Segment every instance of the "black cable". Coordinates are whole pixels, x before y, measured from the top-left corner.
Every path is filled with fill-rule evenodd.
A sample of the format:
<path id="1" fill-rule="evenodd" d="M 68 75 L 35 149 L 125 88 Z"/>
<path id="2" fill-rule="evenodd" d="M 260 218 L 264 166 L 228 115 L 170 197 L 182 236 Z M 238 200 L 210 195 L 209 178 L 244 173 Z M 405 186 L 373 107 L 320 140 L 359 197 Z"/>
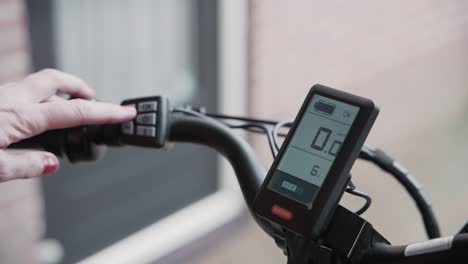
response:
<path id="1" fill-rule="evenodd" d="M 393 175 L 398 182 L 403 185 L 415 202 L 421 214 L 427 234 L 430 239 L 440 237 L 440 231 L 439 226 L 431 205 L 427 197 L 424 193 L 420 185 L 414 177 L 410 174 L 408 170 L 380 149 L 364 146 L 360 153 L 360 158 L 373 162 L 375 164 L 383 170 Z"/>
<path id="2" fill-rule="evenodd" d="M 355 190 L 356 188 L 356 187 L 352 181 L 351 178 L 352 178 L 350 173 L 349 179 L 350 179 L 348 183 L 347 189 L 350 189 Z"/>
<path id="3" fill-rule="evenodd" d="M 365 200 L 365 204 L 358 210 L 355 212 L 357 215 L 361 215 L 362 214 L 370 208 L 372 201 L 371 197 L 367 194 L 363 192 L 356 190 L 356 187 L 352 181 L 350 180 L 346 189 L 346 192 L 350 194 L 364 199 Z"/>
<path id="4" fill-rule="evenodd" d="M 265 130 L 261 129 L 249 128 L 244 128 L 240 127 L 243 129 L 244 129 L 249 132 L 262 134 L 265 135 L 266 135 L 266 134 Z M 278 136 L 281 137 L 286 137 L 286 134 L 280 133 L 278 133 Z M 224 122 L 221 122 L 229 126 L 230 127 L 235 129 L 236 128 L 234 125 L 230 125 Z M 233 126 L 235 127 L 232 127 Z"/>
<path id="5" fill-rule="evenodd" d="M 351 189 L 346 189 L 346 192 L 350 194 L 364 199 L 365 200 L 365 204 L 358 210 L 355 212 L 357 215 L 361 215 L 362 214 L 370 208 L 372 201 L 371 197 L 367 194 L 363 192 L 357 190 Z"/>
<path id="6" fill-rule="evenodd" d="M 220 114 L 206 113 L 206 116 L 209 116 L 214 118 L 223 119 L 237 120 L 252 123 L 260 123 L 268 125 L 275 125 L 279 122 L 278 121 L 263 119 L 254 118 L 237 116 L 232 116 L 224 115 Z"/>
<path id="7" fill-rule="evenodd" d="M 229 127 L 234 129 L 239 128 L 244 129 L 249 132 L 254 133 L 265 135 L 266 135 L 266 134 L 265 130 L 255 127 L 236 127 L 231 126 Z"/>
<path id="8" fill-rule="evenodd" d="M 207 118 L 209 118 L 206 115 L 199 112 L 193 110 L 189 108 L 176 108 L 172 109 L 172 112 L 178 112 L 193 116 L 206 119 Z"/>
<path id="9" fill-rule="evenodd" d="M 241 129 L 245 129 L 252 132 L 258 133 L 262 133 L 262 132 L 267 135 L 268 143 L 271 152 L 274 158 L 277 154 L 277 150 L 275 149 L 271 130 L 265 125 L 263 124 L 259 124 L 249 123 L 238 125 L 232 125 L 225 123 L 224 124 L 233 129 L 239 128 Z M 197 111 L 193 110 L 189 108 L 175 108 L 171 111 L 176 112 L 180 112 L 189 115 L 201 118 L 208 119 L 206 118 L 210 119 L 215 116 L 213 116 L 206 114 L 201 113 Z M 238 120 L 237 116 L 232 118 L 225 118 L 228 119 Z"/>
<path id="10" fill-rule="evenodd" d="M 290 127 L 292 124 L 292 122 L 290 121 L 282 121 L 280 122 L 279 122 L 275 125 L 274 126 L 272 132 L 274 146 L 278 152 L 280 148 L 280 144 L 278 142 L 278 133 L 281 128 L 286 126 Z"/>
<path id="11" fill-rule="evenodd" d="M 237 116 L 230 116 L 226 115 L 209 113 L 205 113 L 205 115 L 213 118 L 234 120 L 248 122 L 247 124 L 240 125 L 236 126 L 232 125 L 227 125 L 233 128 L 240 128 L 245 129 L 251 132 L 258 133 L 263 133 L 267 135 L 268 140 L 273 157 L 276 157 L 277 153 L 279 150 L 278 136 L 284 137 L 288 134 L 281 134 L 278 130 L 282 127 L 287 126 L 291 126 L 292 122 L 288 121 L 283 121 L 281 122 L 270 120 L 254 118 Z M 273 131 L 264 125 L 274 125 Z M 260 131 L 254 128 L 260 128 L 259 126 L 261 126 Z M 254 124 L 259 123 L 261 124 Z"/>
<path id="12" fill-rule="evenodd" d="M 259 124 L 248 123 L 239 125 L 234 125 L 223 122 L 220 123 L 222 123 L 229 127 L 233 129 L 239 128 L 240 129 L 244 129 L 250 132 L 265 134 L 267 135 L 268 142 L 270 146 L 270 150 L 272 151 L 272 155 L 275 157 L 277 152 L 273 149 L 273 139 L 272 139 L 270 130 L 267 126 Z M 171 111 L 176 112 L 178 112 L 197 117 L 207 119 L 207 118 L 211 119 L 212 117 L 194 110 L 190 108 L 175 108 Z M 235 119 L 237 118 L 232 118 Z"/>
<path id="13" fill-rule="evenodd" d="M 244 129 L 248 130 L 253 129 L 260 129 L 255 131 L 257 132 L 260 130 L 262 130 L 264 134 L 266 134 L 268 141 L 269 146 L 273 157 L 276 157 L 277 153 L 277 151 L 274 147 L 274 145 L 271 130 L 265 125 L 259 124 L 248 123 L 244 124 L 238 125 L 233 125 L 225 124 L 228 126 L 233 129 Z"/>

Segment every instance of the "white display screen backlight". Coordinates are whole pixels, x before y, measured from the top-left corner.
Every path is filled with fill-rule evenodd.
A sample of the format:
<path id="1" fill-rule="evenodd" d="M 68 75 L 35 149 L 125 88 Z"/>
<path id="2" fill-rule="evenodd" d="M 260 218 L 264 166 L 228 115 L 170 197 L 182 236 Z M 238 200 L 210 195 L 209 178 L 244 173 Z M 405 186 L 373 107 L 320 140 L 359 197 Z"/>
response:
<path id="1" fill-rule="evenodd" d="M 309 204 L 313 201 L 334 162 L 359 111 L 359 107 L 328 98 L 320 95 L 314 95 L 299 123 L 273 175 L 268 187 L 274 191 L 278 192 L 302 203 Z"/>

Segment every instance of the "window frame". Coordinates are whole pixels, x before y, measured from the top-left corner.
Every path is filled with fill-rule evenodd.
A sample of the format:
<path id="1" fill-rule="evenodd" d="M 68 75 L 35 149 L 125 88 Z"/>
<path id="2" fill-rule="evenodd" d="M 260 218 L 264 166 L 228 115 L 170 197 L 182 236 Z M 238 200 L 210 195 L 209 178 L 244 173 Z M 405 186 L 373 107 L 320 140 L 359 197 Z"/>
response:
<path id="1" fill-rule="evenodd" d="M 158 260 L 172 254 L 177 250 L 189 246 L 191 242 L 198 240 L 234 221 L 245 214 L 245 205 L 234 173 L 227 162 L 222 158 L 218 156 L 218 187 L 218 191 L 209 195 L 185 208 L 164 218 L 153 224 L 83 259 L 78 263 L 144 263 Z M 200 21 L 199 27 L 213 27 L 199 32 L 198 56 L 205 58 L 197 61 L 206 65 L 199 65 L 199 84 L 218 87 L 218 108 L 220 112 L 242 115 L 247 112 L 247 12 L 247 0 L 235 1 L 222 0 L 215 4 L 208 0 L 198 0 Z M 31 31 L 31 47 L 34 69 L 48 68 L 56 66 L 56 61 L 53 26 L 52 0 L 37 1 L 27 0 L 27 4 Z M 210 212 L 200 221 L 193 221 L 192 216 L 201 212 Z M 210 16 L 205 12 L 216 12 L 216 17 Z M 209 44 L 216 42 L 216 46 Z M 38 14 L 37 10 L 43 13 Z"/>

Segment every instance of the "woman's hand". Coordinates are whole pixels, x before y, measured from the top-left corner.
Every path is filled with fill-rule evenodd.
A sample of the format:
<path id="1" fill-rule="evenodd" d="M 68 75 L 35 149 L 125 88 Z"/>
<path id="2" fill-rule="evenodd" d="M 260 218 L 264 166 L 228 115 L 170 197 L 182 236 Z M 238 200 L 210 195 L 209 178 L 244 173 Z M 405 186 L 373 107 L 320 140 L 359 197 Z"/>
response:
<path id="1" fill-rule="evenodd" d="M 59 162 L 56 156 L 50 152 L 27 150 L 13 150 L 5 149 L 8 145 L 41 133 L 47 130 L 90 124 L 117 123 L 125 122 L 134 118 L 137 112 L 131 107 L 124 107 L 108 103 L 96 102 L 80 99 L 67 100 L 56 95 L 58 92 L 68 94 L 75 98 L 91 98 L 96 94 L 84 81 L 72 75 L 51 69 L 46 69 L 30 75 L 18 83 L 8 83 L 0 87 L 0 182 L 16 179 L 21 179 L 50 174 L 58 170 Z"/>

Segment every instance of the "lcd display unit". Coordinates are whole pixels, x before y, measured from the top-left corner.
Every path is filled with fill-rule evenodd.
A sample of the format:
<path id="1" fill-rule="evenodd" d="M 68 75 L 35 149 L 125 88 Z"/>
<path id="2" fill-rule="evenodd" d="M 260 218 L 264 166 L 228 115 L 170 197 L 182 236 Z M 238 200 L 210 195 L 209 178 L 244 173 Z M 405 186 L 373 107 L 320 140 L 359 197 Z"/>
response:
<path id="1" fill-rule="evenodd" d="M 268 187 L 272 190 L 306 205 L 311 206 L 323 182 L 327 176 L 340 150 L 359 111 L 359 107 L 342 102 L 320 95 L 314 95 L 301 119 L 297 128 L 294 132 L 282 158 L 274 172 Z"/>
<path id="2" fill-rule="evenodd" d="M 358 156 L 361 148 L 378 114 L 378 109 L 371 100 L 354 95 L 321 85 L 315 85 L 309 92 L 281 148 L 272 165 L 254 202 L 254 212 L 259 216 L 305 236 L 320 236 L 325 229 L 349 181 L 351 167 Z"/>

